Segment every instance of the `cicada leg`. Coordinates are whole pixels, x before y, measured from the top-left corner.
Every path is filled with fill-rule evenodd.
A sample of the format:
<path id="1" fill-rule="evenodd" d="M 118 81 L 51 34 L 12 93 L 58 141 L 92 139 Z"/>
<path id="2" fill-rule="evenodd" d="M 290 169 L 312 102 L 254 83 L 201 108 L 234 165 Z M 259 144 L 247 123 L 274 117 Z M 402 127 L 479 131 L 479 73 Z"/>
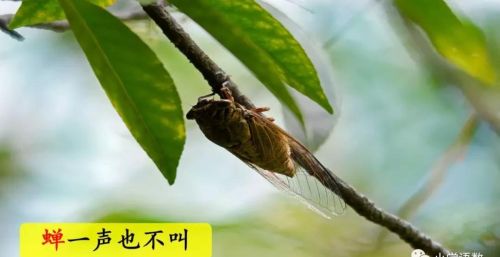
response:
<path id="1" fill-rule="evenodd" d="M 226 81 L 222 84 L 222 88 L 220 90 L 222 98 L 224 99 L 231 100 L 229 101 L 234 102 L 234 98 L 230 89 L 226 86 L 229 82 L 230 81 Z"/>
<path id="2" fill-rule="evenodd" d="M 257 107 L 251 110 L 258 113 L 260 113 L 265 112 L 270 110 L 270 108 L 268 107 Z"/>
<path id="3" fill-rule="evenodd" d="M 259 113 L 259 114 L 270 110 L 270 108 L 268 107 L 257 107 L 250 110 L 257 113 Z M 270 117 L 266 117 L 269 121 L 274 122 L 275 120 L 274 118 Z"/>
<path id="4" fill-rule="evenodd" d="M 230 100 L 228 101 L 234 102 L 234 97 L 233 97 L 230 89 L 226 86 L 229 82 L 230 81 L 225 81 L 222 85 L 221 92 L 222 98 L 225 99 Z M 251 111 L 260 114 L 264 112 L 268 111 L 271 109 L 268 107 L 257 107 L 250 110 Z M 268 120 L 272 122 L 276 120 L 275 119 L 271 117 L 266 117 Z"/>
<path id="5" fill-rule="evenodd" d="M 215 92 L 212 92 L 212 93 L 198 97 L 198 102 L 201 102 L 203 99 L 214 96 L 215 94 Z"/>

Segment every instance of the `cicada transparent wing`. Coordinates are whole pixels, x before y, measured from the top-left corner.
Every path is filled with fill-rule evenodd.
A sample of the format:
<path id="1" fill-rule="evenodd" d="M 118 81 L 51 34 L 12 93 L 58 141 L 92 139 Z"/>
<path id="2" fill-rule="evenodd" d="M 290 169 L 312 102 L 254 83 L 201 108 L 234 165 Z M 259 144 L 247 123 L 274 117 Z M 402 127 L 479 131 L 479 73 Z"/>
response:
<path id="1" fill-rule="evenodd" d="M 345 208 L 345 204 L 339 196 L 338 186 L 334 175 L 319 162 L 309 150 L 285 131 L 269 120 L 252 113 L 253 119 L 248 120 L 252 136 L 253 143 L 257 148 L 260 153 L 270 156 L 279 148 L 274 145 L 284 143 L 288 145 L 289 152 L 288 156 L 294 163 L 293 176 L 288 176 L 283 173 L 264 169 L 256 165 L 252 164 L 251 160 L 246 160 L 240 157 L 243 161 L 247 163 L 260 174 L 276 187 L 291 194 L 300 200 L 313 210 L 328 218 L 344 213 Z M 272 142 L 278 138 L 283 138 L 284 140 Z M 283 137 L 272 136 L 279 133 Z"/>
<path id="2" fill-rule="evenodd" d="M 316 178 L 312 176 L 302 168 L 297 169 L 294 177 L 290 177 L 278 173 L 267 171 L 249 163 L 246 163 L 277 188 L 291 195 L 303 203 L 312 210 L 324 217 L 328 218 L 342 214 L 346 207 L 344 202 L 334 193 L 327 188 Z"/>

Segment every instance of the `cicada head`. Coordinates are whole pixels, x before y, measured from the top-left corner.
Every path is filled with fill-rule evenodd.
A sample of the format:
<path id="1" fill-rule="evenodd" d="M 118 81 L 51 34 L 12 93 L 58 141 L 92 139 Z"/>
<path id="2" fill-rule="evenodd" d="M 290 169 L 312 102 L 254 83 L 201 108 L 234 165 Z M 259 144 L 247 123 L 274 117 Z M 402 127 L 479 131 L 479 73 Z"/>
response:
<path id="1" fill-rule="evenodd" d="M 193 119 L 200 123 L 204 123 L 209 120 L 212 122 L 216 122 L 226 118 L 224 116 L 225 110 L 230 109 L 233 104 L 231 101 L 223 99 L 219 100 L 209 99 L 202 99 L 194 106 L 193 106 L 186 116 L 187 119 Z"/>
<path id="2" fill-rule="evenodd" d="M 244 119 L 243 110 L 235 105 L 235 103 L 227 99 L 213 100 L 215 99 L 201 99 L 186 115 L 187 119 L 193 119 L 195 120 L 206 137 L 213 142 L 225 148 L 233 147 L 233 146 L 241 144 L 241 141 L 247 141 L 250 135 L 248 127 Z"/>

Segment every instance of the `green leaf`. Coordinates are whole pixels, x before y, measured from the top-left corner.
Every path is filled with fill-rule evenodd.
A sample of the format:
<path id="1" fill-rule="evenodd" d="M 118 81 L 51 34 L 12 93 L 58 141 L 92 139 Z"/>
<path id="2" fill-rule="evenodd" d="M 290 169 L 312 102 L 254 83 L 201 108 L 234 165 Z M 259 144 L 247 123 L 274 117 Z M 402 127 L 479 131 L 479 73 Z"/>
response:
<path id="1" fill-rule="evenodd" d="M 496 80 L 496 74 L 490 59 L 485 38 L 480 29 L 479 29 L 471 23 L 461 21 L 446 4 L 443 0 L 395 0 L 396 6 L 403 16 L 407 18 L 422 28 L 425 32 L 438 52 L 450 62 L 470 75 L 489 85 L 493 84 Z"/>
<path id="2" fill-rule="evenodd" d="M 283 102 L 287 105 L 295 101 L 287 95 L 281 95 L 283 90 L 279 88 L 285 83 L 307 96 L 332 114 L 333 110 L 321 87 L 317 73 L 312 63 L 301 46 L 284 26 L 253 0 L 228 1 L 224 0 L 198 0 L 192 1 L 174 0 L 170 2 L 200 25 L 230 51 L 249 68 L 264 85 L 268 88 Z"/>
<path id="3" fill-rule="evenodd" d="M 334 126 L 338 115 L 332 115 L 316 104 L 312 100 L 301 94 L 293 91 L 292 95 L 301 108 L 304 118 L 304 124 L 300 124 L 296 118 L 286 109 L 283 110 L 283 118 L 285 127 L 289 133 L 301 142 L 311 151 L 315 151 L 326 141 Z M 336 98 L 332 85 L 336 84 L 332 72 L 333 68 L 328 59 L 328 54 L 317 49 L 318 43 L 304 32 L 297 23 L 292 20 L 284 13 L 270 4 L 259 1 L 260 4 L 283 24 L 292 32 L 297 40 L 305 50 L 309 58 L 313 63 L 316 68 L 321 84 L 325 86 L 324 89 L 329 101 L 335 109 Z"/>
<path id="4" fill-rule="evenodd" d="M 14 17 L 9 26 L 12 29 L 20 27 L 51 22 L 65 19 L 64 13 L 59 4 L 57 0 L 23 0 L 21 6 Z M 113 4 L 116 0 L 88 0 L 91 2 L 97 4 L 101 6 L 109 6 Z"/>
<path id="5" fill-rule="evenodd" d="M 180 100 L 173 81 L 155 54 L 144 42 L 119 20 L 105 10 L 86 1 L 78 0 L 59 0 L 78 42 L 85 53 L 90 64 L 111 102 L 135 138 L 171 184 L 174 183 L 178 162 L 183 149 L 185 138 L 185 129 Z"/>

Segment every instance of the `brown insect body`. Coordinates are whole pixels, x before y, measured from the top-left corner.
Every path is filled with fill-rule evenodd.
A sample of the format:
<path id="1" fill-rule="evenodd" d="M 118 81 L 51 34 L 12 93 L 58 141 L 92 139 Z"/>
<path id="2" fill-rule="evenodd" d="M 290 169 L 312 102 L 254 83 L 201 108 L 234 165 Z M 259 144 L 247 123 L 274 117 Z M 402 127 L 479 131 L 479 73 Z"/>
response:
<path id="1" fill-rule="evenodd" d="M 227 99 L 201 99 L 187 114 L 187 119 L 195 119 L 201 130 L 208 139 L 220 146 L 225 148 L 244 161 L 254 164 L 263 169 L 293 177 L 295 173 L 295 166 L 291 156 L 291 151 L 287 137 L 278 131 L 274 130 L 265 123 L 261 123 L 263 118 L 256 112 L 248 110 L 231 100 Z"/>
<path id="2" fill-rule="evenodd" d="M 269 109 L 267 108 L 258 108 L 250 110 L 235 102 L 228 88 L 223 87 L 221 91 L 223 96 L 220 100 L 200 98 L 198 102 L 187 114 L 186 118 L 195 120 L 206 137 L 216 144 L 228 150 L 250 166 L 275 186 L 293 195 L 303 202 L 313 210 L 326 217 L 344 212 L 345 204 L 340 197 L 335 175 L 322 165 L 307 148 L 281 128 L 272 122 L 272 119 L 264 117 L 260 113 Z"/>

